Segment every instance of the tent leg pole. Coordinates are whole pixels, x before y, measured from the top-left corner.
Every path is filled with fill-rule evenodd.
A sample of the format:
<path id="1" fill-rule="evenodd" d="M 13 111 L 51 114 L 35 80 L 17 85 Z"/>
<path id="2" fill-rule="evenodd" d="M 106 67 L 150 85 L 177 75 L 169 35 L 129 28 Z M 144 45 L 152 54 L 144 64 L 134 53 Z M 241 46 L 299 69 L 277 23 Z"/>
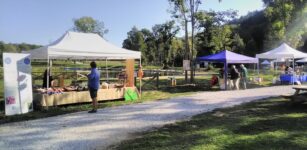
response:
<path id="1" fill-rule="evenodd" d="M 257 64 L 255 62 L 253 66 L 254 68 L 254 72 L 253 72 L 255 76 L 257 73 Z"/>
<path id="2" fill-rule="evenodd" d="M 258 60 L 257 67 L 257 72 L 259 78 L 259 73 L 260 75 L 259 70 L 259 62 Z"/>
<path id="3" fill-rule="evenodd" d="M 141 96 L 142 94 L 142 79 L 143 78 L 139 77 L 140 91 L 140 99 L 143 97 Z M 140 64 L 140 68 L 142 66 L 141 57 L 139 62 Z"/>
<path id="4" fill-rule="evenodd" d="M 106 77 L 107 79 L 106 80 L 108 84 L 109 81 L 108 71 L 107 62 L 107 58 L 105 59 L 106 71 Z"/>
<path id="5" fill-rule="evenodd" d="M 227 86 L 228 74 L 228 66 L 226 61 L 224 64 L 224 78 L 225 76 L 224 82 L 225 86 L 225 90 L 227 90 Z"/>
<path id="6" fill-rule="evenodd" d="M 50 78 L 49 80 L 50 68 L 50 60 L 48 55 L 47 60 L 47 81 L 46 86 L 47 84 L 47 91 L 49 87 L 49 82 Z"/>
<path id="7" fill-rule="evenodd" d="M 294 78 L 296 75 L 295 69 L 294 66 L 295 68 L 294 63 L 294 56 L 292 62 L 293 67 L 292 71 L 293 69 L 293 83 L 292 81 L 293 84 L 291 85 L 294 85 Z"/>

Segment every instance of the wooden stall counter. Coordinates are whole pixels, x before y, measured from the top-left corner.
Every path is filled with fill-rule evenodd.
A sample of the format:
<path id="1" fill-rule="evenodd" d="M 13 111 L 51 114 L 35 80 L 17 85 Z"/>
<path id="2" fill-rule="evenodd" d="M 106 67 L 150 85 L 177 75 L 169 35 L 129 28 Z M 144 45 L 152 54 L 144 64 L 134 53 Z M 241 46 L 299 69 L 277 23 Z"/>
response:
<path id="1" fill-rule="evenodd" d="M 51 106 L 55 106 L 69 104 L 74 104 L 79 103 L 90 102 L 92 101 L 90 96 L 89 91 L 73 91 L 69 92 L 65 92 L 61 94 L 51 94 L 53 95 L 44 94 L 34 93 L 33 98 L 34 102 L 36 105 L 46 107 Z M 125 91 L 129 89 L 136 91 L 137 91 L 136 87 L 125 87 L 123 88 L 117 88 L 103 89 L 99 89 L 97 95 L 97 100 L 100 101 L 123 99 Z"/>

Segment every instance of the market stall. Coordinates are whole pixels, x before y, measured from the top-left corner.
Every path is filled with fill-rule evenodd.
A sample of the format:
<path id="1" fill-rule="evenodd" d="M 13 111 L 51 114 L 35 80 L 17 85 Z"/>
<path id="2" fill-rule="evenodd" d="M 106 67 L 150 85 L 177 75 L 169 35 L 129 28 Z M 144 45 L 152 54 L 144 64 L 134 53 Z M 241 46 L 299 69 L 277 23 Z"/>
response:
<path id="1" fill-rule="evenodd" d="M 87 33 L 67 32 L 60 38 L 54 42 L 46 46 L 26 52 L 30 54 L 32 60 L 47 60 L 47 71 L 50 75 L 50 67 L 52 67 L 52 60 L 75 60 L 98 61 L 119 60 L 126 60 L 126 66 L 124 74 L 125 74 L 124 79 L 125 78 L 124 82 L 112 86 L 110 85 L 103 85 L 100 87 L 104 88 L 98 91 L 98 100 L 105 100 L 118 99 L 123 98 L 125 93 L 127 89 L 133 89 L 134 91 L 138 91 L 134 86 L 134 60 L 137 59 L 141 62 L 141 52 L 133 51 L 118 47 L 109 43 L 97 34 Z M 49 106 L 67 104 L 91 101 L 88 90 L 86 92 L 86 85 L 80 89 L 80 87 L 70 87 L 72 86 L 54 88 L 50 88 L 48 83 L 46 89 L 34 89 L 35 93 L 34 94 L 34 100 L 43 106 Z M 50 81 L 49 76 L 47 76 L 47 83 Z"/>
<path id="2" fill-rule="evenodd" d="M 295 67 L 294 64 L 295 59 L 303 58 L 307 57 L 307 54 L 297 50 L 291 47 L 285 43 L 282 43 L 279 47 L 275 48 L 274 49 L 267 52 L 261 53 L 262 54 L 257 54 L 256 57 L 260 59 L 271 59 L 279 61 L 280 60 L 284 60 L 287 62 L 291 62 L 292 60 L 292 69 L 296 68 Z M 283 82 L 288 82 L 288 80 L 292 80 L 288 83 L 290 83 L 294 84 L 297 80 L 299 78 L 296 74 L 294 70 L 293 73 L 289 74 L 290 75 L 280 75 L 280 80 L 283 84 Z M 284 73 L 286 74 L 286 72 Z M 304 81 L 303 79 L 302 81 Z M 289 66 L 290 68 L 290 65 Z"/>
<path id="3" fill-rule="evenodd" d="M 228 73 L 227 75 L 228 69 L 228 64 L 248 64 L 252 63 L 254 64 L 258 64 L 258 59 L 256 58 L 246 56 L 242 55 L 233 52 L 227 51 L 229 50 L 225 50 L 220 52 L 219 53 L 207 56 L 199 57 L 197 59 L 198 61 L 202 61 L 217 62 L 224 63 L 224 75 L 225 79 L 228 79 Z M 225 84 L 224 88 L 227 89 L 226 87 L 228 87 L 227 84 L 227 80 L 224 80 L 224 84 Z"/>

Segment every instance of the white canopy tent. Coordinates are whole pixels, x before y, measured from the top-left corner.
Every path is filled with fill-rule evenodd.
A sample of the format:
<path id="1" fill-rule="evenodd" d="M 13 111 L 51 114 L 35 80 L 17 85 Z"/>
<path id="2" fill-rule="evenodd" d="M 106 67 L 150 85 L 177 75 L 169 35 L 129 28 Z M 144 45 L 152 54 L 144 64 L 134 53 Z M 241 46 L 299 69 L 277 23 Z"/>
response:
<path id="1" fill-rule="evenodd" d="M 101 37 L 97 34 L 89 33 L 67 32 L 60 38 L 54 42 L 46 46 L 41 47 L 37 49 L 32 50 L 25 53 L 30 53 L 32 59 L 60 59 L 81 60 L 86 59 L 86 60 L 109 59 L 141 59 L 141 52 L 133 51 L 118 47 L 108 42 Z"/>
<path id="2" fill-rule="evenodd" d="M 31 59 L 42 60 L 47 60 L 48 64 L 48 75 L 50 68 L 50 60 L 58 59 L 73 60 L 106 60 L 106 64 L 108 59 L 139 59 L 141 65 L 141 52 L 133 51 L 118 47 L 108 42 L 97 34 L 91 33 L 84 33 L 72 32 L 70 31 L 65 33 L 62 37 L 50 44 L 33 50 L 24 52 L 24 53 L 28 53 L 31 55 Z M 47 76 L 47 83 L 49 83 L 49 76 Z M 107 77 L 108 79 L 108 74 Z"/>
<path id="3" fill-rule="evenodd" d="M 302 58 L 307 57 L 307 54 L 299 51 L 291 47 L 285 43 L 282 43 L 280 46 L 274 49 L 264 53 L 258 54 L 256 54 L 256 57 L 262 59 L 274 59 L 279 60 L 288 59 L 286 60 L 292 59 L 292 64 L 294 69 L 294 59 Z M 294 82 L 293 83 L 294 85 Z"/>
<path id="4" fill-rule="evenodd" d="M 270 65 L 271 63 L 267 60 L 263 60 L 265 61 L 261 62 L 262 65 Z"/>
<path id="5" fill-rule="evenodd" d="M 258 54 L 256 54 L 257 59 L 258 58 L 265 59 L 282 59 L 294 58 L 294 59 L 307 57 L 307 54 L 299 51 L 291 47 L 285 43 L 283 43 L 278 47 L 270 51 L 264 53 Z"/>
<path id="6" fill-rule="evenodd" d="M 276 59 L 271 62 L 277 63 L 281 62 L 285 62 L 287 61 L 283 58 L 278 58 L 280 59 Z M 291 60 L 292 62 L 292 59 Z"/>

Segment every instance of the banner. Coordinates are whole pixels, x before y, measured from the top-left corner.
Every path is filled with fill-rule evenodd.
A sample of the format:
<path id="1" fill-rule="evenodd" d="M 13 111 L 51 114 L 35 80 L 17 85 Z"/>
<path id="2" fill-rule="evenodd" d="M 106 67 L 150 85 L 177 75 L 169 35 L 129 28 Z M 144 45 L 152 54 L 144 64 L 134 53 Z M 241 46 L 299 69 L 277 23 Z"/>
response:
<path id="1" fill-rule="evenodd" d="M 10 115 L 26 113 L 30 111 L 33 111 L 33 106 L 32 102 L 33 98 L 32 91 L 32 87 L 31 66 L 30 55 L 28 54 L 12 53 L 3 53 L 3 59 L 4 81 L 4 89 L 5 109 L 5 113 L 6 115 Z"/>

